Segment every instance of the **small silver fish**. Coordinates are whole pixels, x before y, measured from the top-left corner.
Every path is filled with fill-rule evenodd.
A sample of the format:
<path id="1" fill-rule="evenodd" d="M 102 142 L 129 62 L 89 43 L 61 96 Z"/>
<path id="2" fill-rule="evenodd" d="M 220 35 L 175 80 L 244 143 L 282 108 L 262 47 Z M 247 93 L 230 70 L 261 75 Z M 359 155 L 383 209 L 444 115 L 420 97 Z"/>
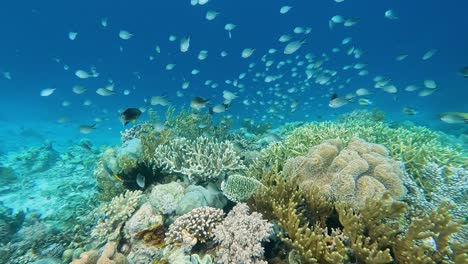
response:
<path id="1" fill-rule="evenodd" d="M 138 174 L 136 178 L 136 182 L 139 187 L 143 189 L 145 186 L 145 176 L 139 173 Z"/>

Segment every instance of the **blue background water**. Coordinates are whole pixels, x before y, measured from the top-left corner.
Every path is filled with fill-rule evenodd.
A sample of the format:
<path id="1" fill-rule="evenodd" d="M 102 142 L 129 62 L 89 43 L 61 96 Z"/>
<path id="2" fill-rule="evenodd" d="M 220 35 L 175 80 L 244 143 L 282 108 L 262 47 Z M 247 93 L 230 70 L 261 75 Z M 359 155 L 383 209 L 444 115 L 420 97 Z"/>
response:
<path id="1" fill-rule="evenodd" d="M 89 137 L 100 143 L 117 144 L 122 127 L 117 117 L 120 108 L 144 106 L 143 99 L 165 94 L 173 104 L 186 107 L 193 96 L 205 96 L 215 103 L 222 102 L 222 90 L 236 91 L 235 87 L 224 84 L 224 80 L 233 79 L 246 70 L 251 62 L 261 63 L 261 56 L 271 48 L 276 48 L 279 52 L 271 56 L 276 62 L 295 57 L 281 54 L 284 44 L 277 41 L 281 34 L 291 34 L 295 26 L 312 27 L 306 43 L 296 54 L 303 56 L 310 51 L 317 56 L 327 52 L 330 58 L 325 67 L 338 70 L 339 84 L 352 76 L 352 81 L 338 93 L 343 94 L 364 87 L 374 91 L 372 78 L 377 75 L 389 76 L 400 91 L 395 95 L 377 91 L 371 98 L 374 104 L 368 108 L 378 107 L 394 120 L 409 120 L 457 134 L 466 132 L 465 125 L 451 125 L 440 122 L 436 114 L 447 111 L 468 111 L 468 80 L 461 77 L 458 72 L 461 67 L 468 66 L 468 26 L 468 1 L 379 1 L 347 0 L 339 4 L 331 0 L 309 1 L 227 1 L 213 0 L 203 6 L 191 6 L 189 1 L 57 1 L 5 1 L 0 9 L 0 71 L 11 72 L 12 80 L 0 77 L 2 139 L 0 150 L 6 151 L 39 138 L 21 138 L 20 127 L 35 130 L 45 138 L 60 141 Z M 305 94 L 286 94 L 300 103 L 295 113 L 284 112 L 285 121 L 315 120 L 319 115 L 331 120 L 338 114 L 365 107 L 353 103 L 338 109 L 328 108 L 329 87 L 317 86 L 306 90 Z M 262 105 L 243 106 L 242 99 L 255 98 L 258 90 L 266 91 L 269 86 L 262 81 L 255 83 L 247 81 L 253 76 L 248 74 L 245 81 L 246 89 L 227 112 L 237 118 L 251 117 L 256 108 L 260 113 L 253 117 L 259 120 L 266 110 Z M 341 47 L 341 39 L 352 36 L 354 45 L 364 51 L 363 57 L 357 60 L 345 55 L 331 53 L 332 47 Z M 406 85 L 413 84 L 423 87 L 423 79 L 434 79 L 440 88 L 432 95 L 425 98 L 403 90 Z M 354 27 L 337 26 L 331 31 L 328 26 L 328 19 L 337 14 L 361 19 Z M 95 117 L 108 118 L 90 135 L 79 135 L 78 125 L 92 124 Z M 167 39 L 170 34 L 178 36 L 191 36 L 190 50 L 186 53 L 179 52 L 179 40 L 171 42 Z M 357 62 L 367 63 L 370 75 L 362 77 L 355 70 L 343 71 L 340 67 Z M 98 96 L 95 90 L 106 85 L 109 79 L 113 80 L 118 94 L 108 97 Z M 92 65 L 96 66 L 100 78 L 80 79 L 73 74 L 78 69 L 88 70 Z M 182 99 L 175 96 L 185 78 L 191 82 Z M 84 85 L 89 92 L 78 96 L 70 90 L 73 85 Z M 252 57 L 244 60 L 240 56 L 242 49 L 249 47 L 256 49 Z M 419 113 L 414 116 L 403 115 L 400 110 L 406 106 L 415 107 Z M 388 9 L 394 9 L 401 19 L 395 20 L 385 19 L 384 12 Z M 212 9 L 222 13 L 213 21 L 204 19 L 206 11 Z M 439 50 L 434 57 L 426 61 L 421 60 L 422 54 L 431 49 Z M 121 29 L 127 30 L 135 35 L 127 41 L 118 38 Z M 48 97 L 38 96 L 41 90 L 49 87 L 56 88 L 55 93 Z M 227 22 L 237 24 L 230 40 L 224 26 Z M 199 62 L 197 56 L 200 49 L 208 50 L 208 59 Z M 203 84 L 207 78 L 221 84 L 215 90 Z M 281 16 L 279 9 L 284 5 L 294 6 L 289 13 Z M 406 60 L 397 63 L 394 58 L 403 53 L 410 54 Z M 76 40 L 70 41 L 67 34 L 71 31 L 79 32 Z M 56 123 L 59 117 L 68 117 L 71 122 L 64 124 Z M 174 71 L 165 71 L 165 65 L 169 63 L 176 63 Z M 90 108 L 81 105 L 86 98 L 94 102 Z M 100 20 L 108 17 L 108 28 L 101 27 Z M 289 68 L 285 68 L 283 82 L 290 78 Z M 195 67 L 202 72 L 194 77 L 189 73 Z M 72 103 L 68 108 L 60 105 L 65 99 Z M 224 49 L 229 55 L 223 59 L 218 55 Z M 128 96 L 121 94 L 126 88 L 132 91 Z M 68 71 L 63 70 L 63 62 L 71 67 Z M 161 47 L 161 55 L 155 52 L 156 45 Z M 254 72 L 262 71 L 264 67 L 256 67 Z M 165 107 L 157 106 L 159 112 L 165 111 Z M 52 58 L 59 58 L 62 63 L 55 62 Z M 147 59 L 152 55 L 156 57 L 154 61 Z M 138 72 L 142 79 L 137 78 L 134 72 Z M 308 100 L 313 95 L 317 100 Z"/>

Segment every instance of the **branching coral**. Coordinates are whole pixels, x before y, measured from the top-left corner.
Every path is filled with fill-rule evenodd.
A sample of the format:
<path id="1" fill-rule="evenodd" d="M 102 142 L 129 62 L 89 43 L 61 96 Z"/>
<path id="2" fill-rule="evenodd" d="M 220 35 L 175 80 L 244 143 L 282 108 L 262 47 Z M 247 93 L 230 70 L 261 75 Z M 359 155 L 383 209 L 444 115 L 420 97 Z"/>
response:
<path id="1" fill-rule="evenodd" d="M 185 138 L 178 138 L 171 141 L 167 144 L 161 145 L 156 148 L 154 155 L 154 163 L 156 168 L 161 168 L 165 171 L 171 173 L 178 173 L 188 177 L 188 181 L 196 183 L 201 182 L 215 181 L 220 177 L 224 177 L 225 173 L 230 172 L 234 172 L 245 169 L 239 156 L 234 149 L 233 144 L 229 141 L 218 142 L 218 140 L 201 136 L 192 141 Z"/>
<path id="2" fill-rule="evenodd" d="M 107 239 L 109 234 L 113 232 L 118 224 L 126 221 L 135 211 L 138 207 L 139 203 L 142 193 L 141 191 L 126 191 L 125 193 L 113 198 L 112 201 L 104 205 L 100 210 L 103 214 L 103 218 L 99 220 L 97 225 L 92 232 L 92 236 L 97 239 L 102 240 Z"/>
<path id="3" fill-rule="evenodd" d="M 468 244 L 451 243 L 449 238 L 461 227 L 459 223 L 452 221 L 449 211 L 450 207 L 445 204 L 429 213 L 411 219 L 408 228 L 403 228 L 400 223 L 405 222 L 406 204 L 393 199 L 389 193 L 385 193 L 380 199 L 368 199 L 362 208 L 357 210 L 344 202 L 333 203 L 325 200 L 321 196 L 304 193 L 295 182 L 283 179 L 275 172 L 264 174 L 263 187 L 256 192 L 252 200 L 252 207 L 256 209 L 271 210 L 268 218 L 278 222 L 283 231 L 281 238 L 294 253 L 294 259 L 298 259 L 302 263 L 461 263 L 467 262 Z M 319 218 L 316 214 L 323 214 Z"/>
<path id="4" fill-rule="evenodd" d="M 333 200 L 346 201 L 354 203 L 357 207 L 361 207 L 367 198 L 378 198 L 386 191 L 391 193 L 392 197 L 398 199 L 404 195 L 406 191 L 401 181 L 401 178 L 404 172 L 399 163 L 388 157 L 388 151 L 383 146 L 369 143 L 357 138 L 352 138 L 347 147 L 343 148 L 343 143 L 340 139 L 328 140 L 311 148 L 306 156 L 301 156 L 288 160 L 284 166 L 283 174 L 288 178 L 299 182 L 302 188 L 306 189 L 315 188 L 327 197 Z"/>
<path id="5" fill-rule="evenodd" d="M 216 226 L 221 223 L 224 217 L 223 210 L 210 207 L 199 207 L 179 217 L 170 225 L 169 230 L 166 234 L 166 242 L 170 244 L 179 244 L 190 247 L 199 242 L 203 243 L 213 238 L 213 231 Z"/>
<path id="6" fill-rule="evenodd" d="M 242 264 L 255 263 L 268 263 L 263 260 L 264 249 L 261 244 L 262 241 L 268 241 L 270 236 L 273 232 L 272 224 L 262 218 L 261 214 L 256 212 L 250 213 L 247 205 L 243 203 L 238 203 L 232 210 L 223 221 L 223 222 L 214 229 L 215 241 L 219 243 L 220 245 L 216 255 L 217 258 L 215 259 L 217 263 L 238 263 Z"/>

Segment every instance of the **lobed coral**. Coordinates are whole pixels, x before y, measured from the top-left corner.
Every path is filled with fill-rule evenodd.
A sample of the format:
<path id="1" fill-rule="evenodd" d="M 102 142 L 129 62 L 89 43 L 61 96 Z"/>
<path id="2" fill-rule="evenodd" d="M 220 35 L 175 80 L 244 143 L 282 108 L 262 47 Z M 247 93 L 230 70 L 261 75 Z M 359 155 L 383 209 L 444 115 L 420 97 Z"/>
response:
<path id="1" fill-rule="evenodd" d="M 199 207 L 179 217 L 170 225 L 169 230 L 166 234 L 166 243 L 173 244 L 181 244 L 184 246 L 192 247 L 199 242 L 204 243 L 213 238 L 213 230 L 223 220 L 224 214 L 222 210 L 210 207 Z"/>
<path id="2" fill-rule="evenodd" d="M 219 243 L 219 248 L 217 252 L 215 261 L 218 263 L 237 263 L 241 264 L 254 263 L 268 263 L 263 260 L 264 249 L 261 244 L 264 241 L 268 241 L 273 232 L 273 225 L 266 220 L 262 219 L 262 215 L 256 212 L 250 213 L 247 205 L 243 203 L 238 203 L 228 214 L 221 224 L 220 224 L 213 230 L 214 236 L 214 240 Z"/>
<path id="3" fill-rule="evenodd" d="M 307 155 L 289 159 L 284 166 L 283 174 L 289 179 L 299 182 L 302 188 L 306 190 L 314 188 L 324 195 L 332 200 L 345 201 L 350 202 L 361 208 L 368 198 L 380 198 L 384 192 L 389 192 L 393 198 L 398 199 L 404 195 L 406 190 L 401 181 L 404 171 L 399 163 L 391 159 L 386 148 L 380 145 L 369 143 L 357 138 L 352 138 L 347 147 L 343 148 L 343 141 L 339 139 L 328 140 L 321 144 L 311 147 Z"/>
<path id="4" fill-rule="evenodd" d="M 245 168 L 239 156 L 234 149 L 233 144 L 229 141 L 225 141 L 219 142 L 218 140 L 202 136 L 193 140 L 189 140 L 185 138 L 178 138 L 171 141 L 168 144 L 160 145 L 156 148 L 154 156 L 154 163 L 156 168 L 160 168 L 169 173 L 178 173 L 187 177 L 191 183 L 214 181 L 225 176 L 226 172 L 233 172 L 241 170 Z"/>

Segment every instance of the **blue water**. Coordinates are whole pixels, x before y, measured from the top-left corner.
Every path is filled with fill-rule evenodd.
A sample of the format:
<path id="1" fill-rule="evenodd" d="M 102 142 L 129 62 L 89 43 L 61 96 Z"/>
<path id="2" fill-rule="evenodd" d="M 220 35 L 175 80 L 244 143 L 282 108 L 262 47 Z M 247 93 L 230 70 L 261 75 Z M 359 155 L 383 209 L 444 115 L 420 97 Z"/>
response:
<path id="1" fill-rule="evenodd" d="M 70 118 L 70 123 L 51 129 L 57 131 L 62 127 L 69 128 L 64 136 L 80 137 L 72 128 L 82 124 L 92 124 L 95 117 L 108 118 L 94 133 L 112 137 L 121 127 L 116 117 L 119 109 L 142 106 L 144 98 L 165 94 L 175 106 L 187 105 L 193 96 L 201 96 L 220 102 L 223 90 L 237 91 L 235 87 L 224 84 L 224 80 L 233 79 L 246 70 L 249 62 L 256 62 L 255 72 L 265 72 L 259 59 L 272 47 L 279 51 L 270 57 L 277 62 L 310 52 L 317 56 L 326 53 L 330 59 L 324 67 L 338 70 L 337 84 L 345 84 L 340 94 L 351 92 L 362 86 L 372 90 L 374 75 L 388 76 L 400 91 L 396 95 L 378 91 L 371 97 L 374 107 L 381 109 L 394 119 L 405 120 L 449 130 L 455 125 L 441 124 L 436 115 L 446 111 L 467 111 L 468 80 L 460 77 L 457 71 L 468 63 L 468 39 L 464 33 L 468 23 L 465 11 L 468 4 L 464 1 L 427 1 L 423 3 L 403 1 L 346 1 L 339 3 L 332 1 L 276 1 L 212 1 L 203 6 L 191 6 L 189 1 L 140 1 L 136 3 L 129 1 L 82 1 L 72 4 L 61 1 L 10 1 L 3 4 L 0 15 L 3 36 L 0 45 L 0 70 L 11 73 L 12 79 L 0 78 L 2 111 L 0 116 L 7 126 L 24 126 L 47 130 L 59 117 Z M 296 113 L 285 113 L 285 121 L 304 120 L 307 113 L 312 120 L 318 115 L 328 117 L 357 108 L 365 108 L 356 104 L 351 104 L 339 109 L 331 109 L 327 107 L 331 87 L 316 85 L 301 93 L 286 94 L 300 103 Z M 263 108 L 257 105 L 246 107 L 240 101 L 245 98 L 255 98 L 256 91 L 266 91 L 268 84 L 261 81 L 251 83 L 252 74 L 245 78 L 246 89 L 229 109 L 229 114 L 248 118 L 256 108 L 261 116 Z M 295 35 L 292 31 L 295 26 L 310 27 L 312 32 L 306 36 L 307 42 L 297 53 L 288 56 L 281 53 L 284 44 L 277 41 L 281 34 Z M 439 88 L 433 95 L 424 98 L 403 90 L 405 86 L 411 84 L 422 86 L 423 79 L 435 79 Z M 363 50 L 363 57 L 357 60 L 342 53 L 332 53 L 331 48 L 343 46 L 339 43 L 346 37 L 352 37 L 352 45 Z M 327 21 L 334 15 L 360 18 L 359 22 L 352 27 L 336 26 L 330 31 Z M 96 94 L 94 90 L 105 85 L 109 79 L 114 81 L 117 95 L 104 98 Z M 357 62 L 368 63 L 369 76 L 357 76 L 357 70 L 342 71 L 341 67 Z M 179 52 L 179 40 L 171 42 L 167 39 L 171 33 L 179 37 L 191 36 L 190 50 L 186 53 Z M 99 78 L 79 79 L 73 73 L 78 69 L 88 70 L 93 65 L 100 74 Z M 184 78 L 190 81 L 190 88 L 184 91 L 184 97 L 176 98 L 176 90 L 180 90 Z M 81 96 L 71 93 L 72 85 L 84 85 L 89 91 Z M 221 13 L 214 21 L 208 21 L 203 17 L 210 8 Z M 417 108 L 419 115 L 407 116 L 400 112 L 403 106 Z M 242 59 L 239 52 L 248 47 L 255 48 L 254 54 L 249 59 Z M 135 36 L 127 41 L 118 38 L 118 32 L 122 29 L 127 30 Z M 49 87 L 57 89 L 51 97 L 39 97 L 40 90 Z M 388 9 L 396 10 L 399 20 L 385 19 L 384 12 Z M 428 49 L 438 49 L 434 57 L 426 61 L 420 59 Z M 237 24 L 230 40 L 224 26 L 227 22 Z M 284 67 L 282 83 L 289 79 L 300 84 L 300 80 L 288 77 L 290 68 Z M 199 62 L 197 55 L 201 49 L 208 50 L 208 59 Z M 279 8 L 287 4 L 294 6 L 288 14 L 280 15 Z M 221 85 L 215 89 L 202 85 L 208 78 Z M 408 58 L 400 63 L 393 59 L 400 54 L 409 54 Z M 163 69 L 167 63 L 176 63 L 176 68 L 170 72 Z M 67 38 L 70 31 L 79 32 L 74 42 Z M 93 107 L 82 107 L 85 98 L 93 101 Z M 99 25 L 102 18 L 108 18 L 108 28 Z M 189 74 L 194 67 L 202 72 L 195 76 Z M 65 99 L 72 103 L 68 108 L 60 105 Z M 224 49 L 229 55 L 223 59 L 218 55 Z M 126 97 L 121 93 L 128 88 L 132 93 Z M 161 47 L 161 55 L 155 52 L 156 45 Z M 63 69 L 64 63 L 71 68 L 67 71 Z M 153 62 L 147 58 L 152 55 L 156 57 Z M 138 72 L 142 79 L 137 79 L 134 72 Z M 42 131 L 46 134 L 53 135 L 53 131 Z M 266 93 L 264 101 L 272 97 Z M 312 95 L 318 100 L 307 100 Z M 57 63 L 52 58 L 59 58 L 61 62 Z M 351 82 L 346 84 L 346 78 L 351 78 Z"/>
<path id="2" fill-rule="evenodd" d="M 238 94 L 226 112 L 215 117 L 229 116 L 234 120 L 235 128 L 240 128 L 242 119 L 249 118 L 259 123 L 265 122 L 277 127 L 288 122 L 300 121 L 335 120 L 339 115 L 358 109 L 380 109 L 389 121 L 401 122 L 408 121 L 459 137 L 468 135 L 468 124 L 446 124 L 437 117 L 444 112 L 468 112 L 468 79 L 461 76 L 460 69 L 468 65 L 468 0 L 426 1 L 386 0 L 382 1 L 346 0 L 340 4 L 332 0 L 288 1 L 211 0 L 205 5 L 192 6 L 189 0 L 157 1 L 104 0 L 100 1 L 19 0 L 2 2 L 0 9 L 0 156 L 23 151 L 50 141 L 60 153 L 86 137 L 95 146 L 120 144 L 120 132 L 125 129 L 119 121 L 119 112 L 130 107 L 154 108 L 162 117 L 168 106 L 150 106 L 147 101 L 153 96 L 165 96 L 176 109 L 190 109 L 190 100 L 196 96 L 208 98 L 212 106 L 223 102 L 223 91 L 227 90 Z M 313 78 L 307 83 L 304 71 L 308 63 L 304 57 L 310 52 L 316 59 L 326 57 L 323 67 L 337 72 L 329 85 L 314 84 Z M 355 92 L 359 88 L 366 88 L 374 94 L 364 97 L 372 100 L 372 105 L 360 106 L 356 100 L 337 109 L 328 107 L 331 94 L 336 93 L 340 96 Z M 282 54 L 286 43 L 279 42 L 277 38 L 286 33 L 296 40 L 306 39 L 306 43 L 292 55 Z M 437 84 L 437 90 L 431 95 L 422 98 L 417 92 L 404 91 L 409 84 L 424 87 L 424 79 L 433 79 Z M 375 88 L 373 78 L 380 75 L 388 77 L 399 92 L 391 94 Z M 360 19 L 356 25 L 347 28 L 339 24 L 330 29 L 328 23 L 334 15 Z M 74 75 L 76 70 L 89 71 L 94 66 L 100 77 L 81 79 Z M 359 76 L 356 69 L 343 70 L 343 66 L 364 63 L 370 75 Z M 104 97 L 94 91 L 113 82 L 116 95 Z M 190 48 L 185 54 L 179 51 L 180 38 L 190 36 Z M 351 45 L 364 51 L 360 59 L 346 55 L 346 51 Z M 96 124 L 96 129 L 87 135 L 79 133 L 79 126 Z M 394 9 L 399 18 L 394 21 L 383 16 L 387 9 Z M 205 20 L 207 10 L 215 10 L 221 13 L 212 21 Z M 119 30 L 126 30 L 134 35 L 128 41 L 119 38 Z M 298 26 L 311 29 L 310 34 L 294 34 L 293 29 Z M 267 84 L 263 79 L 270 74 L 284 76 L 276 81 Z M 71 91 L 74 85 L 84 86 L 88 92 L 78 95 Z M 241 51 L 246 48 L 256 49 L 248 59 L 241 58 Z M 39 95 L 44 88 L 56 88 L 55 92 L 47 98 Z M 436 55 L 427 60 L 422 60 L 422 56 L 430 49 L 437 49 Z M 224 27 L 228 22 L 236 25 L 230 39 Z M 407 115 L 402 112 L 403 107 L 411 107 L 417 110 L 417 115 Z M 208 50 L 208 58 L 202 61 L 196 58 L 200 50 Z M 241 89 L 225 82 L 237 80 L 245 86 Z M 293 6 L 287 14 L 280 14 L 280 8 L 285 5 Z M 204 84 L 207 79 L 219 85 L 216 89 Z M 278 62 L 293 61 L 279 69 L 274 68 Z M 404 61 L 396 61 L 395 57 L 402 54 L 409 55 Z M 350 44 L 342 45 L 341 41 L 349 36 L 353 39 Z M 274 59 L 274 65 L 267 70 L 264 63 Z M 75 40 L 68 39 L 69 32 L 78 32 Z M 169 62 L 177 65 L 170 71 L 164 69 Z M 291 102 L 298 102 L 297 111 L 291 111 Z M 138 122 L 146 121 L 149 115 L 145 111 Z M 189 89 L 181 89 L 184 81 L 190 81 Z M 108 27 L 100 26 L 103 18 L 108 20 Z M 92 100 L 92 106 L 83 106 L 84 100 Z M 178 37 L 175 42 L 168 41 L 170 34 Z M 191 75 L 192 68 L 200 70 L 198 75 Z M 273 54 L 267 54 L 272 47 L 278 51 Z M 334 47 L 340 48 L 340 53 L 331 52 Z M 69 101 L 71 106 L 62 106 L 63 101 Z M 222 51 L 229 53 L 226 57 L 219 56 Z M 162 51 L 159 55 L 155 50 L 158 45 Z M 246 73 L 245 78 L 238 80 L 241 73 Z M 292 75 L 296 66 L 298 77 Z M 177 91 L 183 92 L 183 96 L 177 96 Z M 278 90 L 270 91 L 276 84 Z M 302 60 L 303 66 L 295 65 Z M 66 122 L 58 123 L 62 117 Z"/>

